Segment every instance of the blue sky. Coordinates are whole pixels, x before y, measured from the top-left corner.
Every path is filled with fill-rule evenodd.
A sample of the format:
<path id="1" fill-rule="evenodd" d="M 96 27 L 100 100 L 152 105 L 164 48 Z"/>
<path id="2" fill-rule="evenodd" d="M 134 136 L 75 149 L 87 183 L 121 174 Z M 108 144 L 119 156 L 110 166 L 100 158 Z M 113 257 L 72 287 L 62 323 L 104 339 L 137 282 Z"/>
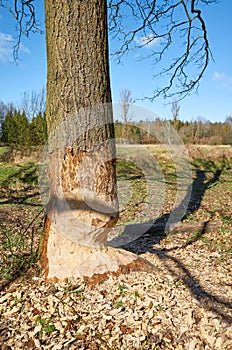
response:
<path id="1" fill-rule="evenodd" d="M 205 7 L 203 14 L 206 22 L 211 49 L 214 59 L 210 64 L 202 80 L 197 94 L 193 93 L 180 102 L 180 112 L 179 117 L 183 120 L 191 120 L 200 117 L 204 118 L 213 122 L 218 121 L 224 121 L 227 116 L 232 115 L 232 38 L 231 40 L 232 26 L 231 16 L 232 10 L 232 1 L 221 0 L 218 4 Z M 16 34 L 14 21 L 6 10 L 0 7 L 0 75 L 1 79 L 0 90 L 0 99 L 5 103 L 12 102 L 16 105 L 20 103 L 22 96 L 25 91 L 38 90 L 46 85 L 46 54 L 45 35 L 37 34 L 33 35 L 29 38 L 23 38 L 20 53 L 20 61 L 17 65 L 12 60 L 12 40 Z M 135 56 L 132 52 L 119 65 L 111 57 L 111 84 L 114 102 L 118 102 L 121 89 L 130 89 L 133 98 L 141 98 L 145 95 L 151 94 L 155 87 L 155 82 L 152 78 L 152 67 L 146 62 L 138 63 Z M 163 100 L 161 98 L 152 103 L 148 101 L 135 103 L 149 109 L 156 113 L 162 118 L 171 118 L 171 106 L 166 104 L 171 100 Z M 37 0 L 37 10 L 38 18 L 43 25 L 44 20 L 43 15 L 43 8 L 41 4 L 41 0 Z"/>

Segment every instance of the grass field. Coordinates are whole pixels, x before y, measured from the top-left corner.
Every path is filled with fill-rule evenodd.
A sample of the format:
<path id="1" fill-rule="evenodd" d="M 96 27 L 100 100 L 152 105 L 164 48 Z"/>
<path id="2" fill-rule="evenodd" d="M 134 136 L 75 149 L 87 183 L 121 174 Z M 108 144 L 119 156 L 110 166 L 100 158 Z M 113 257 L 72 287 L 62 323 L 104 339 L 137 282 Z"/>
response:
<path id="1" fill-rule="evenodd" d="M 23 161 L 13 162 L 0 162 L 0 191 L 1 197 L 0 201 L 1 207 L 0 217 L 1 221 L 0 230 L 0 282 L 2 286 L 13 279 L 27 268 L 35 265 L 38 247 L 43 227 L 44 212 L 40 199 L 37 180 L 38 172 L 38 163 L 32 160 L 28 162 Z M 214 234 L 210 236 L 207 232 L 202 233 L 195 224 L 196 229 L 191 229 L 187 239 L 189 243 L 199 239 L 211 249 L 218 251 L 218 259 L 223 262 L 232 257 L 231 225 L 232 209 L 232 147 L 204 146 L 188 146 L 189 158 L 192 174 L 192 190 L 189 203 L 179 229 L 181 233 L 195 223 L 215 224 Z M 177 181 L 178 175 L 173 161 L 170 154 L 163 147 L 150 145 L 145 148 L 137 146 L 130 146 L 121 147 L 120 155 L 117 164 L 117 170 L 120 206 L 120 216 L 118 225 L 152 222 L 165 224 L 175 209 L 174 204 L 177 191 Z M 6 152 L 7 148 L 0 148 L 0 157 Z M 142 168 L 147 167 L 146 171 Z"/>

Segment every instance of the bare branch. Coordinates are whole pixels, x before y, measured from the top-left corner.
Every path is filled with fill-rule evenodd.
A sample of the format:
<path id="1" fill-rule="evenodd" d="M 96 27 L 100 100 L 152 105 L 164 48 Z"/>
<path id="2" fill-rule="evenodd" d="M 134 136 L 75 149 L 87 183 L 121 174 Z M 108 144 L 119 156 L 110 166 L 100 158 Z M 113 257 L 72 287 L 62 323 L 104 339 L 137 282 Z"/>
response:
<path id="1" fill-rule="evenodd" d="M 37 91 L 35 90 L 29 91 L 25 91 L 23 94 L 20 110 L 25 112 L 28 119 L 31 120 L 35 117 L 40 113 L 44 114 L 46 105 L 46 93 L 45 88 L 42 88 Z"/>
<path id="2" fill-rule="evenodd" d="M 119 61 L 130 50 L 140 50 L 143 54 L 139 59 L 149 59 L 156 70 L 153 75 L 154 78 L 162 77 L 161 84 L 153 91 L 153 95 L 147 98 L 152 100 L 161 95 L 168 98 L 175 96 L 180 100 L 192 91 L 197 89 L 200 81 L 207 67 L 212 56 L 210 51 L 207 30 L 200 7 L 202 5 L 208 5 L 218 2 L 214 0 L 133 0 L 129 2 L 121 0 L 109 0 L 109 21 L 112 38 L 117 39 L 119 44 L 117 49 L 114 53 Z"/>
<path id="3" fill-rule="evenodd" d="M 13 50 L 13 56 L 16 63 L 19 59 L 19 50 L 21 45 L 22 35 L 27 37 L 32 33 L 37 33 L 35 32 L 44 33 L 40 28 L 40 26 L 37 22 L 36 18 L 36 14 L 34 4 L 34 0 L 12 0 L 12 4 L 10 7 L 7 0 L 0 0 L 0 6 L 8 9 L 16 21 L 17 25 L 16 24 L 16 29 L 17 35 L 14 43 Z"/>

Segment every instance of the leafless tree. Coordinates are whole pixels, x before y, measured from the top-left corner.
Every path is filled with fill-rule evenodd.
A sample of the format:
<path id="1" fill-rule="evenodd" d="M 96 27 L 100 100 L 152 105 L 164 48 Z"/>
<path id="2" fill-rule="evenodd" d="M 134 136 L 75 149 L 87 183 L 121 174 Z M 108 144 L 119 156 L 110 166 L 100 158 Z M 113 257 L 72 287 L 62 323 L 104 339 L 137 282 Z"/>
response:
<path id="1" fill-rule="evenodd" d="M 231 127 L 232 129 L 232 115 L 231 115 L 227 117 L 225 122 L 229 124 Z"/>
<path id="2" fill-rule="evenodd" d="M 21 109 L 25 112 L 28 119 L 32 119 L 34 117 L 38 115 L 38 113 L 42 113 L 42 115 L 45 111 L 45 105 L 46 93 L 45 88 L 42 88 L 37 91 L 35 90 L 30 91 L 26 91 L 23 93 L 23 97 L 21 105 Z"/>
<path id="3" fill-rule="evenodd" d="M 0 100 L 0 138 L 2 134 L 2 125 L 5 119 L 5 117 L 8 111 L 8 109 L 7 105 L 4 104 L 3 101 Z"/>
<path id="4" fill-rule="evenodd" d="M 125 143 L 128 138 L 127 131 L 128 118 L 129 114 L 128 115 L 129 109 L 130 107 L 133 102 L 133 100 L 131 96 L 131 91 L 128 89 L 122 89 L 120 93 L 120 103 L 122 104 L 123 114 L 123 136 Z"/>
<path id="5" fill-rule="evenodd" d="M 180 106 L 177 100 L 174 99 L 172 102 L 171 110 L 172 114 L 172 118 L 175 125 L 176 122 L 179 114 L 180 108 Z"/>
<path id="6" fill-rule="evenodd" d="M 131 96 L 131 91 L 128 89 L 122 89 L 120 93 L 120 101 L 122 105 L 123 111 L 123 120 L 126 125 L 128 121 L 128 113 L 130 106 L 133 102 L 133 100 Z"/>

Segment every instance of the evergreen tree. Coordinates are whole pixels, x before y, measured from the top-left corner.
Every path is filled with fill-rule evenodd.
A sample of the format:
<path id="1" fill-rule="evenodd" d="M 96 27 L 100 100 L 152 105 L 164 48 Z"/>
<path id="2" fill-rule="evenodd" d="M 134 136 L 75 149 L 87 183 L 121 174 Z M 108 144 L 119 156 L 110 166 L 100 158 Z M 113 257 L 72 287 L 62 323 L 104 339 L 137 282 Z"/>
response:
<path id="1" fill-rule="evenodd" d="M 15 129 L 14 114 L 13 110 L 10 110 L 7 114 L 4 121 L 2 125 L 2 132 L 1 141 L 9 145 L 17 143 L 16 142 L 16 134 Z"/>
<path id="2" fill-rule="evenodd" d="M 0 103 L 0 140 L 2 136 L 2 126 L 6 116 L 7 112 L 7 107 L 1 100 Z"/>
<path id="3" fill-rule="evenodd" d="M 40 112 L 36 117 L 33 117 L 30 125 L 31 135 L 31 145 L 38 146 L 45 144 L 47 136 L 47 132 L 45 116 Z"/>
<path id="4" fill-rule="evenodd" d="M 9 110 L 2 125 L 2 134 L 1 141 L 11 146 L 20 146 L 27 147 L 29 146 L 31 141 L 30 138 L 30 133 L 29 122 L 25 114 L 25 112 L 20 113 L 19 111 L 15 110 Z"/>
<path id="5" fill-rule="evenodd" d="M 24 111 L 21 114 L 19 111 L 15 111 L 14 116 L 14 120 L 16 136 L 16 145 L 19 146 L 26 147 L 30 145 L 30 135 L 29 122 Z"/>

